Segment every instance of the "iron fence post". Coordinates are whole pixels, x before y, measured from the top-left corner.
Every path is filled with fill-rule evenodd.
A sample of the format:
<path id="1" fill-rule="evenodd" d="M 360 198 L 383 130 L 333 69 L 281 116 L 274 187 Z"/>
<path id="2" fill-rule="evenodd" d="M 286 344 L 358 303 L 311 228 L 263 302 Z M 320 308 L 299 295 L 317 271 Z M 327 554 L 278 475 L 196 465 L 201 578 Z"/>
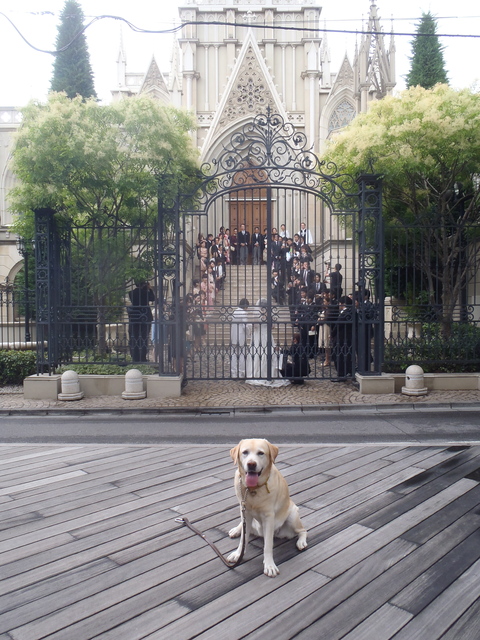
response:
<path id="1" fill-rule="evenodd" d="M 55 212 L 51 208 L 35 209 L 35 254 L 36 276 L 36 307 L 37 329 L 37 373 L 52 373 L 57 362 L 57 338 L 58 340 L 57 317 L 58 312 L 57 305 L 58 288 L 57 283 L 58 259 L 58 244 L 56 240 L 56 232 L 54 216 Z"/>
<path id="2" fill-rule="evenodd" d="M 382 208 L 382 181 L 379 175 L 373 174 L 361 174 L 356 181 L 359 186 L 359 220 L 357 233 L 358 239 L 358 294 L 360 298 L 358 312 L 357 350 L 358 358 L 358 373 L 363 374 L 381 374 L 384 352 L 384 230 Z M 369 294 L 373 297 L 369 305 L 365 300 L 365 293 L 369 285 L 373 287 Z M 372 359 L 371 355 L 371 343 L 372 337 L 374 343 Z"/>

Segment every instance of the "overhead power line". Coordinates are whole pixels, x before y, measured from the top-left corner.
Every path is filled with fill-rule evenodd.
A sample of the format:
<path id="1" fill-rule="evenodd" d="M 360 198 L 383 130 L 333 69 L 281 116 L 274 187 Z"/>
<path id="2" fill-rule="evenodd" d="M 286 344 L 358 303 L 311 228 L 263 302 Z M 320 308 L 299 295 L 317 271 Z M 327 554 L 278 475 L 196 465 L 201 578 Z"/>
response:
<path id="1" fill-rule="evenodd" d="M 321 33 L 331 33 L 384 36 L 388 35 L 396 37 L 429 37 L 452 38 L 480 38 L 480 34 L 452 34 L 399 32 L 371 31 L 367 29 L 335 29 L 306 26 L 289 26 L 277 24 L 273 25 L 265 23 L 216 21 L 188 21 L 167 29 L 146 29 L 138 27 L 126 19 L 120 16 L 106 15 L 94 16 L 72 39 L 67 45 L 57 50 L 46 50 L 38 48 L 28 41 L 10 18 L 4 13 L 0 11 L 0 16 L 4 17 L 12 26 L 27 45 L 36 51 L 52 55 L 56 55 L 68 49 L 78 38 L 84 32 L 95 23 L 101 20 L 108 19 L 124 22 L 131 30 L 137 33 L 154 34 L 174 34 L 189 26 L 201 26 L 212 25 L 242 27 L 247 27 L 257 29 L 276 29 L 286 31 L 295 31 L 308 32 L 317 31 Z M 39 12 L 43 15 L 50 12 Z"/>

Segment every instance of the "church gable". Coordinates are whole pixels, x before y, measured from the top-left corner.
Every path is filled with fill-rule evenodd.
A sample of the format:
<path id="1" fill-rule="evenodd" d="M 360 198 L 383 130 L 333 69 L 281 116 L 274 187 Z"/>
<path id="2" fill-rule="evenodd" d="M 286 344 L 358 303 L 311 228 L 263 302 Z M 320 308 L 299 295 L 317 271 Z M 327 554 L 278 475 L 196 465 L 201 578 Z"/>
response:
<path id="1" fill-rule="evenodd" d="M 141 94 L 148 94 L 152 95 L 156 98 L 165 101 L 169 101 L 169 92 L 164 78 L 156 62 L 155 58 L 152 58 L 149 68 L 145 76 L 139 92 Z"/>
<path id="2" fill-rule="evenodd" d="M 209 149 L 214 141 L 227 129 L 232 127 L 236 122 L 240 122 L 266 112 L 268 108 L 287 119 L 286 113 L 278 92 L 274 84 L 273 79 L 266 65 L 254 36 L 250 30 L 247 36 L 233 68 L 222 98 L 203 146 L 204 150 Z"/>
<path id="3" fill-rule="evenodd" d="M 252 45 L 250 44 L 245 54 L 242 64 L 238 70 L 220 119 L 218 124 L 222 128 L 232 122 L 247 116 L 253 116 L 266 111 L 267 107 L 274 108 L 275 100 L 264 73 L 259 64 L 257 54 Z"/>
<path id="4" fill-rule="evenodd" d="M 347 55 L 345 55 L 342 65 L 336 77 L 332 91 L 333 94 L 341 88 L 346 87 L 353 90 L 354 86 L 354 74 L 352 66 L 349 61 Z"/>

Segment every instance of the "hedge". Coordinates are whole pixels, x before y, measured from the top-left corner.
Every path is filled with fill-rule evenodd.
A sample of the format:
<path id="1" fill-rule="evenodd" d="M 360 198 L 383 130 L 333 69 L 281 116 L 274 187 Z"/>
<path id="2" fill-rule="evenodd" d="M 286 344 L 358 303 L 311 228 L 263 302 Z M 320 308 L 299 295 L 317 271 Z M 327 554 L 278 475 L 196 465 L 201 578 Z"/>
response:
<path id="1" fill-rule="evenodd" d="M 31 351 L 0 350 L 0 386 L 22 384 L 25 378 L 36 373 L 36 351 Z"/>

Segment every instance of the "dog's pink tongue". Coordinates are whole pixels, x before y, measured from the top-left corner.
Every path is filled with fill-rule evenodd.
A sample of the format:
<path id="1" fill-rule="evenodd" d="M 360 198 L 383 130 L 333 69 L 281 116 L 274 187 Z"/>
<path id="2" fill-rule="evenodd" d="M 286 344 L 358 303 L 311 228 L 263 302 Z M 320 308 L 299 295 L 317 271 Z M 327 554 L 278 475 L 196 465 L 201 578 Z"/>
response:
<path id="1" fill-rule="evenodd" d="M 251 472 L 246 474 L 246 485 L 248 488 L 252 488 L 257 486 L 258 482 L 258 474 L 256 473 Z"/>

